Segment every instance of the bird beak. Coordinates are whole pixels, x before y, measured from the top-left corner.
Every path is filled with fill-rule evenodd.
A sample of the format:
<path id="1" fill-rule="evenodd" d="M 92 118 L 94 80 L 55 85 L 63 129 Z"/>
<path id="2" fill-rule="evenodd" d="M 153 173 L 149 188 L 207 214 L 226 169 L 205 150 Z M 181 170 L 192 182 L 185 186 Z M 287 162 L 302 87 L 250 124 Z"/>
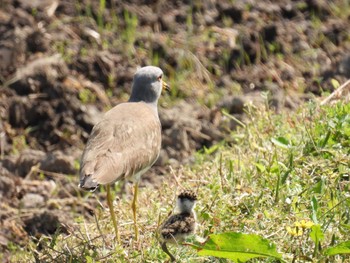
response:
<path id="1" fill-rule="evenodd" d="M 168 92 L 170 92 L 170 90 L 171 90 L 169 85 L 164 81 L 162 81 L 162 90 L 164 90 Z"/>

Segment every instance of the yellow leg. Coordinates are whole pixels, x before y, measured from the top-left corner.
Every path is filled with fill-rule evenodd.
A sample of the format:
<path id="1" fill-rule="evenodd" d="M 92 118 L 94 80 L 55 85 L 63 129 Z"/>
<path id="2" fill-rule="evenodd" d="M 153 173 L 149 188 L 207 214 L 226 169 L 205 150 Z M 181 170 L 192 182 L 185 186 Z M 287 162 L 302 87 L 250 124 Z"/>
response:
<path id="1" fill-rule="evenodd" d="M 108 183 L 106 187 L 107 193 L 107 201 L 109 209 L 113 224 L 115 231 L 115 238 L 119 245 L 121 243 L 120 237 L 118 229 L 118 225 L 114 211 L 113 202 L 113 198 L 111 192 L 110 186 Z"/>
<path id="2" fill-rule="evenodd" d="M 132 203 L 132 207 L 134 223 L 135 239 L 137 242 L 138 240 L 139 232 L 137 222 L 137 217 L 136 213 L 137 205 L 138 186 L 138 182 L 137 181 L 134 185 L 134 195 Z"/>

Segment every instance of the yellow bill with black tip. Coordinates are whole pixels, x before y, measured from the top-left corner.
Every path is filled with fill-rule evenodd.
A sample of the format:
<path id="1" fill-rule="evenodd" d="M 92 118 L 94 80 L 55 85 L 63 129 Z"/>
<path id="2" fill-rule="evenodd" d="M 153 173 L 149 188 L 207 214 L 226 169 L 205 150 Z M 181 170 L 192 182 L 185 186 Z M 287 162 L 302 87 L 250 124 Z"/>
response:
<path id="1" fill-rule="evenodd" d="M 164 90 L 168 92 L 170 92 L 171 89 L 169 85 L 164 81 L 162 81 L 162 90 Z"/>

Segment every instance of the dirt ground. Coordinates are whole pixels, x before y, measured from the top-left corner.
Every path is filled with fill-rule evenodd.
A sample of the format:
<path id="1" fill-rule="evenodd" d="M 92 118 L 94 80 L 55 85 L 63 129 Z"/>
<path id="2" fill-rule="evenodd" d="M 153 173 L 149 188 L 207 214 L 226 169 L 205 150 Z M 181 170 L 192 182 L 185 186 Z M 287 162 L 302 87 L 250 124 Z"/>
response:
<path id="1" fill-rule="evenodd" d="M 7 251 L 10 243 L 25 245 L 30 236 L 39 237 L 43 234 L 53 235 L 62 222 L 72 221 L 71 209 L 89 217 L 94 200 L 79 207 L 74 202 L 81 194 L 77 188 L 79 159 L 91 129 L 105 110 L 118 103 L 127 99 L 133 75 L 137 67 L 157 63 L 175 87 L 173 93 L 160 104 L 160 114 L 163 130 L 163 148 L 157 164 L 145 177 L 143 184 L 156 184 L 169 172 L 169 165 L 175 167 L 193 162 L 193 153 L 204 147 L 208 148 L 224 139 L 230 142 L 229 133 L 238 124 L 222 115 L 222 108 L 240 120 L 244 119 L 244 104 L 250 101 L 258 107 L 265 104 L 263 93 L 268 97 L 269 104 L 277 111 L 284 109 L 294 110 L 301 103 L 333 90 L 350 77 L 350 15 L 348 1 L 334 1 L 263 1 L 247 0 L 225 1 L 214 0 L 202 1 L 132 1 L 109 0 L 103 8 L 99 1 L 37 0 L 1 0 L 0 5 L 0 166 L 0 250 Z"/>

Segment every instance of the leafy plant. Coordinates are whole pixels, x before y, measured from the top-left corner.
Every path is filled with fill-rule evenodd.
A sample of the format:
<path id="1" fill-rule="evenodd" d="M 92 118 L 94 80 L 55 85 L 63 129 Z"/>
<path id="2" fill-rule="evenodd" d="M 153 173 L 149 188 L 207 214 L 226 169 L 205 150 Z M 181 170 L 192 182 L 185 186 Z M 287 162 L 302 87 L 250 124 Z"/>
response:
<path id="1" fill-rule="evenodd" d="M 240 233 L 228 232 L 229 233 L 216 234 L 210 235 L 207 240 L 203 244 L 197 245 L 193 245 L 194 248 L 198 250 L 198 254 L 202 256 L 211 256 L 230 259 L 236 262 L 245 262 L 251 259 L 256 258 L 273 258 L 277 259 L 282 260 L 282 255 L 277 252 L 276 246 L 269 241 L 257 235 L 251 234 L 244 234 Z"/>
<path id="2" fill-rule="evenodd" d="M 350 254 L 350 240 L 338 244 L 338 245 L 331 247 L 325 250 L 324 254 L 328 256 L 331 256 L 343 254 Z"/>

